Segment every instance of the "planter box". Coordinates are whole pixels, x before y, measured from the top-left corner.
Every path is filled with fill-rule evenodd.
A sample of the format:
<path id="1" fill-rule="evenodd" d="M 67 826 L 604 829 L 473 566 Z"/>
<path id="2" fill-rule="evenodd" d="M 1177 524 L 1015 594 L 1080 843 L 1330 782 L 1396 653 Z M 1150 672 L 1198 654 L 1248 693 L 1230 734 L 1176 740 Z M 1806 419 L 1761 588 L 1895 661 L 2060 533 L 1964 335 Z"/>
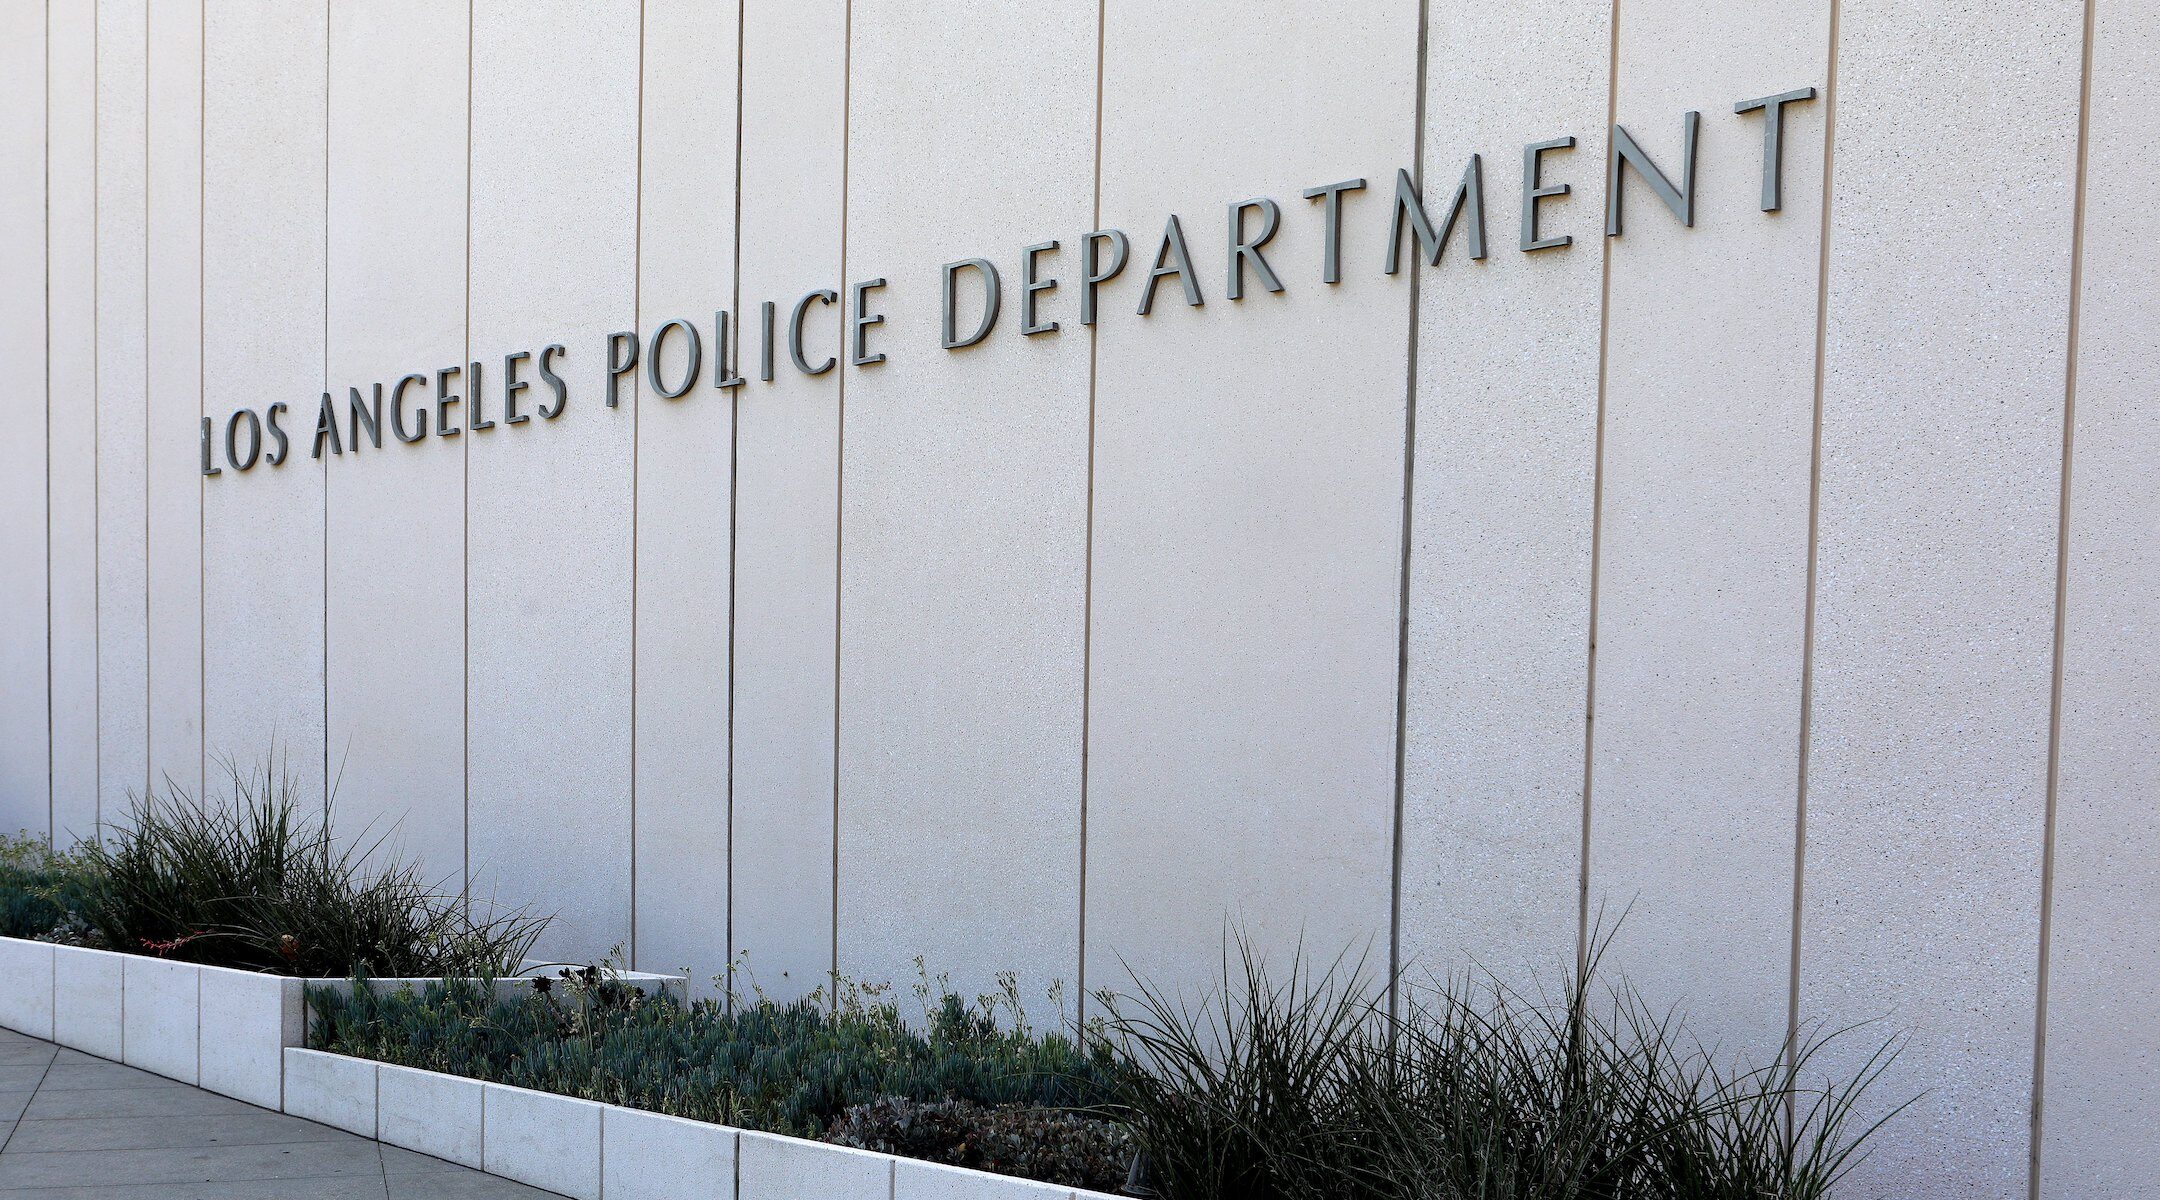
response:
<path id="1" fill-rule="evenodd" d="M 274 1110 L 284 1105 L 285 1051 L 304 1042 L 306 988 L 349 986 L 349 980 L 308 980 L 11 938 L 0 938 L 0 1025 Z M 641 990 L 687 996 L 687 981 L 683 977 L 624 972 L 614 978 Z M 438 982 L 430 979 L 371 980 L 371 987 L 385 990 Z M 531 977 L 497 982 L 497 993 L 506 995 L 531 986 Z M 549 963 L 528 963 L 528 971 L 552 974 Z"/>
<path id="2" fill-rule="evenodd" d="M 1094 1193 L 642 1111 L 302 1048 L 306 988 L 349 981 L 297 979 L 0 937 L 0 1025 L 257 1104 L 583 1200 L 650 1200 L 678 1196 L 735 1200 L 1115 1200 Z M 620 979 L 643 990 L 685 995 L 686 979 L 632 973 Z M 374 980 L 373 988 L 421 987 L 435 980 Z M 529 979 L 497 981 L 505 994 L 531 985 Z"/>
<path id="3" fill-rule="evenodd" d="M 1118 1200 L 1100 1193 L 943 1166 L 802 1139 L 746 1130 L 349 1057 L 338 1067 L 325 1062 L 342 1056 L 292 1049 L 287 1068 L 287 1112 L 347 1128 L 356 1128 L 371 1111 L 381 1141 L 585 1200 L 661 1200 L 682 1196 L 705 1200 Z M 334 1087 L 347 1090 L 344 1101 L 323 1094 Z"/>

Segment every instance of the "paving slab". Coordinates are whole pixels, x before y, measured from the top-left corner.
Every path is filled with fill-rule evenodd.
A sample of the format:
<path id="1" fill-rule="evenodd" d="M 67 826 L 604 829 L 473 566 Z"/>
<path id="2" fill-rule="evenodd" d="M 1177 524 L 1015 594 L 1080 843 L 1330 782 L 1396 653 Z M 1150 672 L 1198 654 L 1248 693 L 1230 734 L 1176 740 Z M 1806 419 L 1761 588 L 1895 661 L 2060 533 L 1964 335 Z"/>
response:
<path id="1" fill-rule="evenodd" d="M 0 1029 L 0 1200 L 542 1200 L 557 1195 L 270 1110 Z"/>

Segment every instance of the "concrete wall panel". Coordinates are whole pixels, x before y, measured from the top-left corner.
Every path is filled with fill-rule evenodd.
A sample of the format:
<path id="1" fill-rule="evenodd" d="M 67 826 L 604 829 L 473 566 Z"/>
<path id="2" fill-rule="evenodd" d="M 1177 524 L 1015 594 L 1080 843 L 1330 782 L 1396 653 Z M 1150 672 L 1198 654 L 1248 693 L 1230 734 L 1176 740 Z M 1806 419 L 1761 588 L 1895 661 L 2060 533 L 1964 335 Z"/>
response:
<path id="1" fill-rule="evenodd" d="M 1020 8 L 989 1 L 928 9 L 900 0 L 858 0 L 850 83 L 849 278 L 891 277 L 865 306 L 884 315 L 869 348 L 890 356 L 849 378 L 842 473 L 838 955 L 844 974 L 909 981 L 918 953 L 968 995 L 990 988 L 1001 969 L 1018 973 L 1032 1003 L 1061 981 L 1071 1012 L 1079 965 L 1080 770 L 1089 408 L 1089 332 L 1077 321 L 1078 238 L 1093 225 L 1096 6 L 1066 2 Z M 940 263 L 978 257 L 994 260 L 1008 288 L 999 325 L 983 344 L 953 352 L 940 349 Z M 1059 288 L 1042 296 L 1040 319 L 1060 322 L 1059 332 L 1023 337 L 1018 298 L 1021 247 L 1056 239 L 1062 247 L 1038 260 Z M 920 70 L 924 54 L 946 65 L 934 74 Z"/>
<path id="2" fill-rule="evenodd" d="M 204 499 L 205 736 L 214 793 L 223 757 L 247 769 L 274 750 L 305 796 L 318 802 L 325 785 L 324 680 L 324 464 L 311 456 L 324 377 L 325 295 L 325 85 L 327 21 L 325 5 L 252 0 L 213 0 L 205 10 L 204 391 L 206 408 L 221 421 L 236 409 L 287 405 L 279 420 L 290 440 L 289 459 L 274 468 L 265 461 L 244 473 L 228 467 L 207 482 Z"/>
<path id="3" fill-rule="evenodd" d="M 562 343 L 569 400 L 558 418 L 504 426 L 500 401 L 490 406 L 496 428 L 466 432 L 471 515 L 468 563 L 471 860 L 474 894 L 513 903 L 535 902 L 558 914 L 542 952 L 572 959 L 602 955 L 630 938 L 633 392 L 626 389 L 617 408 L 604 407 L 606 333 L 634 325 L 637 269 L 638 7 L 624 0 L 601 4 L 483 2 L 474 5 L 470 345 L 472 356 L 497 367 L 506 353 Z M 547 395 L 538 385 L 525 398 L 537 406 Z"/>
<path id="4" fill-rule="evenodd" d="M 1787 1028 L 1814 394 L 1825 100 L 1785 109 L 1780 211 L 1761 211 L 1765 116 L 1733 113 L 1739 100 L 1827 84 L 1828 4 L 1699 5 L 1660 2 L 1623 6 L 1619 34 L 1617 117 L 1670 174 L 1681 171 L 1683 112 L 1701 111 L 1695 227 L 1684 228 L 1631 173 L 1624 190 L 1625 234 L 1611 245 L 1589 879 L 1591 900 L 1629 911 L 1610 961 L 1655 1000 L 1702 1012 L 1702 1032 L 1764 1064 L 1776 1056 Z"/>
<path id="5" fill-rule="evenodd" d="M 2148 85 L 2160 70 L 2160 26 L 2131 9 L 2101 4 L 2092 34 L 2084 240 L 2071 479 L 2051 936 L 2047 985 L 2040 1195 L 2052 1198 L 2139 1194 L 2160 1179 L 2160 1141 L 2151 1136 L 2149 1116 L 2160 1109 L 2160 930 L 2151 917 L 2160 892 L 2160 577 L 2160 412 L 2151 401 L 2160 387 L 2160 358 L 2149 335 L 2160 304 L 2160 225 L 2149 200 L 2160 188 L 2160 172 L 2143 143 L 2156 111 Z"/>
<path id="6" fill-rule="evenodd" d="M 703 377 L 681 399 L 662 399 L 641 380 L 637 414 L 636 643 L 636 960 L 645 969 L 687 972 L 701 988 L 727 968 L 729 651 L 734 392 L 718 388 L 713 312 L 734 306 L 738 13 L 735 5 L 653 0 L 645 8 L 639 304 L 642 331 L 679 317 L 700 330 Z M 662 362 L 670 388 L 688 367 L 685 343 L 674 333 Z"/>
<path id="7" fill-rule="evenodd" d="M 192 0 L 150 0 L 148 76 L 148 255 L 147 396 L 149 763 L 153 787 L 162 788 L 167 779 L 190 794 L 200 791 L 203 763 L 202 479 L 197 428 L 205 410 L 202 390 L 203 80 L 202 5 Z"/>
<path id="8" fill-rule="evenodd" d="M 147 0 L 98 0 L 96 326 L 98 703 L 100 812 L 113 820 L 148 789 L 148 590 L 147 231 Z"/>
<path id="9" fill-rule="evenodd" d="M 465 862 L 465 647 L 466 439 L 430 437 L 409 445 L 398 441 L 385 411 L 381 447 L 355 436 L 349 410 L 354 387 L 372 404 L 376 386 L 390 394 L 406 374 L 430 375 L 407 395 L 431 398 L 434 369 L 465 359 L 468 8 L 417 2 L 334 6 L 330 28 L 328 380 L 346 430 L 345 453 L 331 459 L 328 477 L 328 730 L 340 828 L 368 841 L 383 837 L 452 889 L 463 886 Z M 482 368 L 492 381 L 499 357 Z"/>
<path id="10" fill-rule="evenodd" d="M 740 295 L 747 326 L 756 326 L 761 302 L 777 303 L 781 331 L 773 384 L 758 383 L 757 355 L 744 355 L 748 383 L 737 406 L 732 929 L 734 950 L 767 993 L 787 996 L 812 989 L 832 970 L 835 663 L 840 370 L 808 378 L 791 367 L 784 326 L 794 301 L 809 291 L 842 287 L 847 15 L 845 0 L 746 0 L 744 7 Z M 814 308 L 805 325 L 806 354 L 813 363 L 842 350 L 838 310 Z"/>
<path id="11" fill-rule="evenodd" d="M 1823 1064 L 1848 1069 L 1871 1036 L 1897 1029 L 1911 1038 L 1876 1099 L 1884 1104 L 1928 1090 L 1853 1180 L 1858 1195 L 2007 1197 L 2025 1192 L 2052 661 L 2052 637 L 2082 11 L 2076 6 L 1943 10 L 1867 0 L 1841 7 L 1821 437 L 1820 515 L 1801 968 L 1802 1020 L 1884 1019 Z M 1944 78 L 1989 79 L 1989 86 L 1961 90 L 1961 123 L 1985 136 L 1943 138 L 1938 118 Z"/>
<path id="12" fill-rule="evenodd" d="M 50 587 L 51 725 L 53 837 L 61 846 L 95 835 L 100 818 L 98 799 L 97 597 L 96 244 L 96 8 L 88 3 L 51 5 L 47 41 L 47 361 L 50 404 L 48 518 Z"/>
<path id="13" fill-rule="evenodd" d="M 1512 979 L 1570 963 L 1576 939 L 1597 405 L 1603 175 L 1611 6 L 1586 0 L 1548 0 L 1504 9 L 1433 6 L 1424 146 L 1428 192 L 1444 197 L 1474 152 L 1484 156 L 1491 257 L 1474 264 L 1458 248 L 1423 276 L 1418 328 L 1416 461 L 1413 487 L 1401 897 L 1401 948 L 1405 964 L 1448 972 L 1473 959 Z M 1540 206 L 1541 236 L 1573 238 L 1566 248 L 1519 252 L 1523 146 L 1572 135 L 1576 147 L 1543 156 L 1543 183 L 1573 190 Z"/>
<path id="14" fill-rule="evenodd" d="M 1132 234 L 1134 262 L 1106 296 L 1097 378 L 1085 953 L 1089 988 L 1126 984 L 1121 959 L 1164 984 L 1215 974 L 1226 912 L 1272 954 L 1300 939 L 1323 956 L 1370 938 L 1384 962 L 1389 919 L 1408 293 L 1405 277 L 1381 275 L 1388 190 L 1351 199 L 1344 224 L 1344 284 L 1321 283 L 1322 216 L 1301 189 L 1364 175 L 1385 189 L 1414 152 L 1417 5 L 1274 11 L 1257 20 L 1236 5 L 1110 4 L 1105 15 L 1101 185 L 1102 222 Z M 1273 197 L 1283 208 L 1282 229 L 1268 247 L 1287 292 L 1267 293 L 1254 277 L 1242 302 L 1226 298 L 1225 206 L 1247 197 Z M 1133 315 L 1170 213 L 1184 222 L 1205 307 L 1188 307 L 1172 281 L 1147 319 Z"/>
<path id="15" fill-rule="evenodd" d="M 10 681 L 0 692 L 0 832 L 50 834 L 47 583 L 46 204 L 46 7 L 44 0 L 8 0 L 0 6 L 0 21 L 18 33 L 0 44 L 0 276 L 27 284 L 0 290 L 0 364 L 8 385 L 0 389 L 0 422 L 15 434 L 0 442 L 0 510 L 13 515 L 0 525 L 0 677 Z"/>

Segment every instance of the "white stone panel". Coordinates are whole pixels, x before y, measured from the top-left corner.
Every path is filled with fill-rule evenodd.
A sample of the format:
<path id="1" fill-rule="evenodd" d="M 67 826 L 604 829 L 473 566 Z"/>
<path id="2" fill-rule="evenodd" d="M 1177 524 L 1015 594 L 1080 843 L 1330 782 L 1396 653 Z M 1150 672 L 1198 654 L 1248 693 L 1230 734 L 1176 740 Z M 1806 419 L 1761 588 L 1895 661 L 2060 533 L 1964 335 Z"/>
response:
<path id="1" fill-rule="evenodd" d="M 738 27 L 736 6 L 657 0 L 645 6 L 641 158 L 639 328 L 646 334 L 677 318 L 699 330 L 701 377 L 679 400 L 656 396 L 640 373 L 637 402 L 635 796 L 636 963 L 654 970 L 685 970 L 701 993 L 727 966 L 730 573 L 734 392 L 714 387 L 720 373 L 713 313 L 734 307 Z M 662 357 L 663 379 L 672 390 L 688 368 L 686 344 L 677 332 Z"/>
<path id="2" fill-rule="evenodd" d="M 739 1136 L 737 1178 L 739 1200 L 796 1200 L 800 1197 L 817 1197 L 821 1200 L 890 1200 L 895 1159 L 888 1156 L 825 1143 L 744 1130 Z"/>
<path id="3" fill-rule="evenodd" d="M 95 836 L 98 828 L 96 458 L 96 303 L 95 5 L 63 3 L 49 8 L 47 39 L 47 377 L 50 402 L 48 512 L 50 607 L 52 825 L 54 840 L 61 847 Z"/>
<path id="4" fill-rule="evenodd" d="M 117 1062 L 123 1059 L 123 954 L 61 946 L 54 949 L 53 1013 L 53 1040 L 64 1046 Z"/>
<path id="5" fill-rule="evenodd" d="M 237 409 L 287 405 L 278 420 L 290 442 L 283 465 L 267 464 L 276 440 L 265 431 L 265 459 L 245 473 L 221 463 L 222 474 L 204 481 L 205 745 L 211 764 L 228 757 L 248 769 L 275 751 L 309 803 L 318 803 L 325 784 L 323 640 L 324 463 L 311 457 L 324 376 L 326 3 L 255 0 L 210 0 L 205 8 L 204 157 L 204 403 L 220 425 Z"/>
<path id="6" fill-rule="evenodd" d="M 602 1113 L 602 1191 L 611 1200 L 666 1200 L 686 1192 L 718 1198 L 734 1197 L 737 1131 L 730 1127 L 628 1108 L 606 1106 Z"/>
<path id="7" fill-rule="evenodd" d="M 466 360 L 467 13 L 464 5 L 411 2 L 333 6 L 330 25 L 329 264 L 329 386 L 347 435 L 343 454 L 330 460 L 328 476 L 328 726 L 340 832 L 368 843 L 381 839 L 453 891 L 463 886 L 465 863 L 465 649 L 466 437 L 400 442 L 392 425 L 391 396 L 407 375 L 428 376 L 408 391 L 408 412 L 431 407 L 435 370 Z M 354 432 L 350 390 L 357 387 L 371 412 L 377 386 L 382 390 L 381 445 Z M 483 377 L 498 387 L 498 355 L 483 362 Z"/>
<path id="8" fill-rule="evenodd" d="M 737 404 L 735 598 L 732 945 L 759 986 L 772 996 L 796 996 L 822 983 L 833 966 L 835 636 L 840 392 L 845 368 L 809 378 L 792 367 L 785 331 L 793 304 L 809 291 L 841 288 L 847 25 L 846 0 L 746 0 L 744 7 L 740 298 L 747 326 L 757 329 L 761 302 L 777 304 L 778 341 L 772 384 L 759 381 L 761 332 L 742 362 L 748 382 Z M 813 365 L 843 351 L 839 310 L 812 305 L 804 326 L 805 356 Z"/>
<path id="9" fill-rule="evenodd" d="M 147 0 L 96 0 L 98 54 L 97 101 L 96 392 L 97 634 L 99 767 L 98 804 L 102 819 L 118 820 L 132 797 L 148 792 L 148 734 L 147 459 L 149 440 L 147 401 Z"/>
<path id="10" fill-rule="evenodd" d="M 486 1172 L 583 1200 L 598 1200 L 601 1194 L 602 1106 L 592 1101 L 488 1083 L 484 1099 L 484 1151 Z"/>
<path id="11" fill-rule="evenodd" d="M 1409 294 L 1406 276 L 1381 274 L 1392 173 L 1415 153 L 1416 7 L 1275 9 L 1260 19 L 1240 5 L 1110 3 L 1104 18 L 1101 221 L 1131 234 L 1133 262 L 1104 294 L 1097 381 L 1085 955 L 1089 988 L 1124 986 L 1126 964 L 1161 985 L 1217 974 L 1226 917 L 1252 934 L 1265 953 L 1300 942 L 1317 956 L 1372 946 L 1384 962 L 1389 931 Z M 1251 196 L 1275 199 L 1284 215 L 1266 254 L 1288 290 L 1275 295 L 1251 278 L 1244 301 L 1226 297 L 1225 206 Z M 1134 314 L 1169 215 L 1182 218 L 1205 307 L 1189 307 L 1170 280 L 1145 319 Z M 1346 204 L 1341 285 L 1322 283 L 1323 216 L 1301 190 L 1362 175 L 1378 187 Z"/>
<path id="12" fill-rule="evenodd" d="M 868 351 L 888 356 L 848 378 L 842 486 L 838 954 L 845 975 L 912 982 L 917 954 L 967 995 L 990 989 L 998 971 L 1017 971 L 1031 1001 L 1061 981 L 1072 1009 L 1079 965 L 1080 766 L 1085 605 L 1090 333 L 1078 321 L 1079 238 L 1092 227 L 1096 6 L 1062 1 L 1019 8 L 987 0 L 928 9 L 902 0 L 858 0 L 853 9 L 848 248 L 850 280 L 890 277 L 862 306 L 885 319 L 868 330 Z M 940 349 L 941 263 L 979 257 L 994 261 L 1004 281 L 1001 318 L 984 343 L 955 351 Z M 1021 248 L 1055 239 L 1061 248 L 1038 256 L 1041 274 L 1060 286 L 1039 296 L 1039 320 L 1060 322 L 1057 333 L 1021 334 Z M 946 66 L 924 73 L 924 56 Z"/>
<path id="13" fill-rule="evenodd" d="M 18 33 L 0 43 L 0 278 L 31 281 L 35 286 L 0 289 L 0 364 L 5 364 L 6 386 L 0 388 L 0 422 L 13 433 L 0 443 L 0 510 L 13 515 L 0 525 L 0 677 L 10 681 L 0 692 L 0 830 L 50 835 L 51 791 L 48 692 L 46 287 L 46 6 L 43 0 L 7 0 L 0 4 L 0 22 Z"/>
<path id="14" fill-rule="evenodd" d="M 54 950 L 53 945 L 9 937 L 0 939 L 0 1025 L 42 1039 L 51 1040 L 53 1036 L 54 1006 Z"/>
<path id="15" fill-rule="evenodd" d="M 377 1137 L 377 1062 L 299 1048 L 289 1048 L 284 1051 L 284 1111 L 288 1114 L 370 1138 Z"/>
<path id="16" fill-rule="evenodd" d="M 1766 116 L 1734 114 L 1735 102 L 1827 84 L 1828 5 L 1752 2 L 1713 7 L 1655 0 L 1620 8 L 1618 119 L 1674 180 L 1683 175 L 1683 113 L 1701 112 L 1693 228 L 1684 227 L 1631 170 L 1623 185 L 1624 234 L 1611 244 L 1589 870 L 1590 903 L 1625 916 L 1608 962 L 1659 1004 L 1684 1004 L 1697 1032 L 1762 1064 L 1775 1059 L 1787 1031 L 1814 396 L 1825 99 L 1784 108 L 1779 211 L 1761 211 Z"/>
<path id="17" fill-rule="evenodd" d="M 1473 153 L 1484 156 L 1490 258 L 1472 263 L 1457 245 L 1438 269 L 1424 270 L 1419 311 L 1404 777 L 1400 944 L 1404 962 L 1423 970 L 1457 971 L 1473 960 L 1518 984 L 1571 963 L 1577 937 L 1592 521 L 1596 451 L 1603 172 L 1612 6 L 1590 0 L 1545 0 L 1511 7 L 1434 5 L 1430 17 L 1425 157 L 1428 196 L 1445 197 Z M 1541 155 L 1541 183 L 1572 191 L 1539 204 L 1540 237 L 1574 239 L 1567 247 L 1521 252 L 1524 146 L 1570 136 L 1576 145 Z"/>
<path id="18" fill-rule="evenodd" d="M 557 914 L 541 953 L 575 960 L 601 957 L 630 937 L 633 392 L 612 409 L 604 406 L 606 334 L 631 327 L 635 319 L 638 11 L 634 3 L 515 3 L 487 0 L 474 9 L 470 344 L 472 356 L 499 367 L 504 354 L 560 343 L 568 350 L 556 364 L 569 391 L 559 417 L 506 426 L 500 404 L 489 406 L 496 428 L 468 432 L 469 808 L 473 891 Z M 549 394 L 538 383 L 525 397 L 534 413 Z"/>
<path id="19" fill-rule="evenodd" d="M 2062 686 L 2060 766 L 2055 827 L 2039 1194 L 2052 1200 L 2138 1193 L 2160 1179 L 2160 1140 L 2151 1136 L 2151 1114 L 2160 1110 L 2160 928 L 2151 915 L 2160 903 L 2160 630 L 2160 407 L 2160 359 L 2151 334 L 2160 305 L 2160 224 L 2150 200 L 2160 189 L 2160 171 L 2145 145 L 2157 109 L 2149 84 L 2160 72 L 2160 27 L 2133 6 L 2099 5 L 2092 36 L 2083 267 L 2078 329 Z"/>
<path id="20" fill-rule="evenodd" d="M 2076 5 L 1938 10 L 1866 1 L 1841 7 L 1826 312 L 1816 610 L 1800 979 L 1802 1019 L 1839 1024 L 1882 1017 L 1822 1066 L 1848 1070 L 1872 1038 L 1902 1031 L 1910 1040 L 1874 1098 L 1878 1107 L 1922 1093 L 1850 1182 L 1854 1194 L 1919 1198 L 2026 1194 L 2051 681 L 2053 618 L 2082 13 Z M 1987 81 L 1957 90 L 1964 137 L 1942 136 L 1944 80 Z"/>
<path id="21" fill-rule="evenodd" d="M 893 1200 L 1071 1200 L 1076 1194 L 1073 1189 L 1039 1182 L 926 1162 L 902 1159 L 894 1164 Z"/>
<path id="22" fill-rule="evenodd" d="M 282 1108 L 283 1050 L 303 1042 L 305 981 L 224 968 L 202 967 L 200 971 L 199 1086 L 265 1108 Z"/>
<path id="23" fill-rule="evenodd" d="M 378 1064 L 378 1136 L 386 1143 L 478 1169 L 483 1166 L 483 1109 L 486 1084 L 481 1081 L 388 1064 Z"/>
<path id="24" fill-rule="evenodd" d="M 202 387 L 203 85 L 202 4 L 188 0 L 150 0 L 148 79 L 149 114 L 147 291 L 150 302 L 146 337 L 149 438 L 146 468 L 148 494 L 148 568 L 149 768 L 153 788 L 162 789 L 167 779 L 187 793 L 200 794 L 204 753 L 201 717 L 203 695 L 202 510 L 199 421 L 204 412 Z"/>
<path id="25" fill-rule="evenodd" d="M 130 1065 L 193 1085 L 198 1079 L 199 981 L 201 968 L 190 963 L 168 961 L 136 955 L 121 955 L 121 971 L 124 1062 Z"/>

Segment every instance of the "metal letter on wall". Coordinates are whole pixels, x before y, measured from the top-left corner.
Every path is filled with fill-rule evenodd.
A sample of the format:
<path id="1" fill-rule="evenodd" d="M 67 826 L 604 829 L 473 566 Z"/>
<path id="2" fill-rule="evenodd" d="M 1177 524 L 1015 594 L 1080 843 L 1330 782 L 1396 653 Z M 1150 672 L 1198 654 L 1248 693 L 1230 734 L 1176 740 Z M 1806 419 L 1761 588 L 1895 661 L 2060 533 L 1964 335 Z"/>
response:
<path id="1" fill-rule="evenodd" d="M 1137 311 L 1142 316 L 1150 314 L 1157 285 L 1164 277 L 1175 275 L 1180 281 L 1187 304 L 1196 307 L 1203 305 L 1203 299 L 1192 265 L 1179 218 L 1173 213 L 1168 220 Z"/>
<path id="2" fill-rule="evenodd" d="M 1577 143 L 1573 135 L 1530 144 L 1525 147 L 1523 155 L 1523 194 L 1521 214 L 1520 249 L 1525 253 L 1566 247 L 1572 244 L 1572 235 L 1542 237 L 1539 230 L 1540 214 L 1539 207 L 1545 200 L 1568 196 L 1571 192 L 1571 184 L 1544 184 L 1542 175 L 1544 155 L 1552 151 L 1573 149 Z"/>
<path id="3" fill-rule="evenodd" d="M 806 294 L 795 303 L 791 313 L 788 331 L 790 357 L 799 371 L 813 376 L 832 371 L 837 364 L 837 356 L 830 355 L 814 368 L 806 359 L 803 342 L 803 326 L 808 306 L 814 302 L 829 306 L 838 302 L 837 292 L 829 289 L 819 289 Z"/>
<path id="4" fill-rule="evenodd" d="M 1811 86 L 1770 96 L 1736 102 L 1734 112 L 1738 115 L 1760 110 L 1765 111 L 1764 158 L 1762 191 L 1760 205 L 1761 211 L 1772 212 L 1781 209 L 1782 155 L 1782 133 L 1785 107 L 1789 104 L 1815 99 L 1816 88 Z"/>
<path id="5" fill-rule="evenodd" d="M 941 346 L 948 350 L 967 347 L 981 342 L 995 326 L 1001 306 L 1001 287 L 999 274 L 994 265 L 984 259 L 975 258 L 945 263 L 942 271 Z M 964 339 L 956 335 L 957 274 L 964 269 L 971 269 L 983 276 L 985 289 L 984 309 L 976 329 Z"/>
<path id="6" fill-rule="evenodd" d="M 1688 227 L 1692 227 L 1695 178 L 1700 112 L 1690 111 L 1685 114 L 1682 180 L 1677 188 L 1656 165 L 1628 131 L 1616 123 L 1612 128 L 1612 151 L 1609 155 L 1606 232 L 1609 237 L 1622 234 L 1622 189 L 1623 165 L 1631 166 L 1648 182 L 1659 199 Z"/>

